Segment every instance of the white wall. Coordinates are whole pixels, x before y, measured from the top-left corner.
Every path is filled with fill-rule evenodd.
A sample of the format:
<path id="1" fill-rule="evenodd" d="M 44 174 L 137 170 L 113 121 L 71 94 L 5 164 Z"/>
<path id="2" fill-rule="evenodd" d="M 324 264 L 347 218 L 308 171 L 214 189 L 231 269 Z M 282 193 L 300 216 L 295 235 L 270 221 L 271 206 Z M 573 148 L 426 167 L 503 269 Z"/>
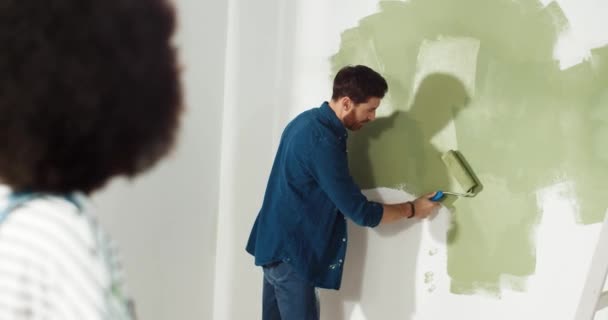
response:
<path id="1" fill-rule="evenodd" d="M 175 42 L 180 51 L 180 58 L 183 69 L 184 91 L 186 108 L 176 150 L 169 158 L 149 173 L 130 183 L 119 179 L 95 197 L 102 221 L 119 244 L 125 260 L 130 288 L 136 300 L 140 319 L 152 320 L 183 319 L 210 319 L 212 315 L 216 230 L 219 190 L 220 150 L 224 78 L 224 67 L 227 23 L 227 3 L 223 1 L 176 0 L 179 19 L 179 28 Z"/>
<path id="2" fill-rule="evenodd" d="M 293 66 L 292 24 L 295 14 L 291 1 L 273 0 L 258 2 L 235 0 L 229 2 L 229 19 L 227 56 L 225 108 L 223 127 L 220 184 L 220 214 L 218 218 L 218 236 L 214 312 L 214 319 L 251 319 L 257 317 L 261 284 L 260 272 L 253 265 L 249 256 L 245 254 L 245 246 L 251 224 L 260 205 L 276 146 L 277 138 L 291 106 L 288 95 L 292 88 L 289 75 Z"/>
<path id="3" fill-rule="evenodd" d="M 304 0 L 292 1 L 270 0 L 254 2 L 243 0 L 211 1 L 181 0 L 177 2 L 181 21 L 177 42 L 183 62 L 187 110 L 176 152 L 153 171 L 133 182 L 116 181 L 96 197 L 103 222 L 120 244 L 125 257 L 130 283 L 142 319 L 257 319 L 261 311 L 261 273 L 244 249 L 251 226 L 260 206 L 275 150 L 283 127 L 297 113 L 317 105 L 330 95 L 330 58 L 338 49 L 341 31 L 353 26 L 364 16 L 376 11 L 377 0 Z M 425 233 L 447 227 L 444 219 L 425 224 L 404 224 L 376 230 L 350 229 L 350 246 L 344 285 L 340 292 L 324 291 L 321 296 L 322 312 L 325 319 L 383 319 L 404 318 L 429 319 L 433 316 L 457 318 L 466 314 L 468 319 L 482 319 L 494 310 L 511 309 L 520 301 L 531 300 L 524 294 L 514 294 L 509 305 L 495 299 L 465 296 L 428 296 L 421 278 L 429 270 L 425 247 L 438 247 L 437 257 L 441 257 L 441 237 L 425 237 Z M 563 0 L 564 11 L 573 25 L 573 34 L 566 38 L 556 54 L 564 54 L 564 66 L 573 64 L 590 48 L 606 42 L 606 32 L 586 32 L 603 24 L 607 6 L 604 0 L 569 1 Z M 570 221 L 559 220 L 559 216 L 552 221 L 553 228 L 539 245 L 554 248 L 559 232 L 573 232 Z M 592 243 L 598 226 L 590 226 L 585 229 L 574 230 L 579 241 Z M 442 261 L 435 265 L 437 292 L 442 291 Z M 388 200 L 404 199 L 409 195 L 379 192 L 374 195 Z M 395 255 L 394 247 L 404 244 L 405 255 Z M 536 293 L 538 299 L 555 288 L 545 288 Z M 552 269 L 550 256 L 539 267 Z M 390 265 L 379 263 L 392 256 Z M 547 254 L 557 256 L 559 250 Z M 401 277 L 391 274 L 404 272 Z M 575 268 L 584 269 L 584 263 Z"/>
<path id="4" fill-rule="evenodd" d="M 282 129 L 288 121 L 301 111 L 317 105 L 330 94 L 330 58 L 338 49 L 341 32 L 355 25 L 360 18 L 375 12 L 377 2 L 369 0 L 345 1 L 304 0 L 284 2 L 277 0 L 252 3 L 244 0 L 231 0 L 229 4 L 229 19 L 225 111 L 222 140 L 222 159 L 215 288 L 214 319 L 256 319 L 261 313 L 261 270 L 253 266 L 253 259 L 244 249 L 251 226 L 260 207 L 268 175 Z M 565 186 L 557 185 L 552 189 L 538 190 L 538 202 L 547 213 L 537 233 L 539 260 L 537 267 L 538 276 L 531 280 L 529 290 L 523 293 L 506 290 L 502 298 L 450 294 L 445 262 L 445 232 L 450 222 L 440 217 L 449 215 L 443 211 L 436 220 L 417 224 L 408 223 L 371 230 L 349 227 L 351 241 L 347 258 L 343 290 L 339 291 L 321 291 L 321 306 L 324 319 L 527 319 L 531 317 L 542 319 L 569 319 L 567 312 L 572 312 L 583 281 L 599 226 L 577 226 L 560 198 L 553 198 Z M 596 29 L 608 30 L 605 18 L 608 14 L 607 1 L 560 1 L 572 27 L 555 51 L 564 68 L 578 63 L 589 49 L 608 42 L 607 34 Z M 370 194 L 388 201 L 407 200 L 412 195 L 383 191 Z M 435 285 L 431 293 L 424 277 L 428 271 L 433 272 Z M 556 267 L 567 256 L 573 263 Z M 434 250 L 431 258 L 428 249 Z"/>

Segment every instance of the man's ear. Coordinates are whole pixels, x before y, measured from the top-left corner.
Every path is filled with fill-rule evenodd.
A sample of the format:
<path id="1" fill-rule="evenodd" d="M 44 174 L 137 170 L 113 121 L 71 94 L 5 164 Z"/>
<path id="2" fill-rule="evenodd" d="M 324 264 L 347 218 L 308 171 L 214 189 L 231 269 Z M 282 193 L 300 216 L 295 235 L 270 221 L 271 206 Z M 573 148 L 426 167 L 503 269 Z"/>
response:
<path id="1" fill-rule="evenodd" d="M 340 98 L 342 107 L 345 112 L 350 112 L 350 110 L 354 107 L 354 103 L 353 102 L 349 97 L 345 96 L 345 97 Z"/>

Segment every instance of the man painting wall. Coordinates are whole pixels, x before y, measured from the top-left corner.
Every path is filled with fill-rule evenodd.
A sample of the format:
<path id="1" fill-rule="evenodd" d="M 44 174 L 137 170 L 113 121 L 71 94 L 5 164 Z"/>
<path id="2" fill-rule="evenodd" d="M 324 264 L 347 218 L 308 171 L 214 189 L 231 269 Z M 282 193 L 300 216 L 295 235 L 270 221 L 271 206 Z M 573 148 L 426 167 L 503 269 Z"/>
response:
<path id="1" fill-rule="evenodd" d="M 246 248 L 249 253 L 255 256 L 255 264 L 263 267 L 263 319 L 319 319 L 319 311 L 315 288 L 339 289 L 347 246 L 346 217 L 361 226 L 370 227 L 397 221 L 403 218 L 427 218 L 439 204 L 430 200 L 434 193 L 426 194 L 412 201 L 396 204 L 384 204 L 368 201 L 350 175 L 347 160 L 347 130 L 356 131 L 375 119 L 376 111 L 388 89 L 387 81 L 379 74 L 367 66 L 344 66 L 334 78 L 332 99 L 319 107 L 304 112 L 291 121 L 284 130 L 269 179 L 262 207 L 256 219 Z"/>

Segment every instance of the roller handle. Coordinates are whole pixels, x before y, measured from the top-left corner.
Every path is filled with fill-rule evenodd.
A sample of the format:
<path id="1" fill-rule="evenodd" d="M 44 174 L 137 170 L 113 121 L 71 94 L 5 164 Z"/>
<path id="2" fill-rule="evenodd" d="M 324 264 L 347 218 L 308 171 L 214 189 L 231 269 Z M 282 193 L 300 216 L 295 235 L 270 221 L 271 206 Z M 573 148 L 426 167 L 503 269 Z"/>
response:
<path id="1" fill-rule="evenodd" d="M 430 198 L 430 201 L 432 201 L 436 202 L 441 200 L 445 195 L 443 191 L 439 190 L 438 190 L 434 196 Z"/>

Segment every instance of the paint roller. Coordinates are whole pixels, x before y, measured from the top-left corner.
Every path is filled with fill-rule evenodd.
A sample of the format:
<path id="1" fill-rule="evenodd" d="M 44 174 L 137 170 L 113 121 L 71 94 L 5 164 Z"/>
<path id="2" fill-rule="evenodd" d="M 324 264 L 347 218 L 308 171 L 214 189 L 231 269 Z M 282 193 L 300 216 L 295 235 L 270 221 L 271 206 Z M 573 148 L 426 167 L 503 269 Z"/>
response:
<path id="1" fill-rule="evenodd" d="M 447 170 L 456 180 L 463 190 L 467 190 L 463 193 L 438 190 L 434 196 L 429 200 L 434 201 L 440 201 L 447 195 L 452 195 L 462 197 L 474 197 L 481 189 L 481 184 L 477 177 L 460 152 L 454 150 L 450 150 L 441 156 L 443 162 L 446 166 Z"/>

